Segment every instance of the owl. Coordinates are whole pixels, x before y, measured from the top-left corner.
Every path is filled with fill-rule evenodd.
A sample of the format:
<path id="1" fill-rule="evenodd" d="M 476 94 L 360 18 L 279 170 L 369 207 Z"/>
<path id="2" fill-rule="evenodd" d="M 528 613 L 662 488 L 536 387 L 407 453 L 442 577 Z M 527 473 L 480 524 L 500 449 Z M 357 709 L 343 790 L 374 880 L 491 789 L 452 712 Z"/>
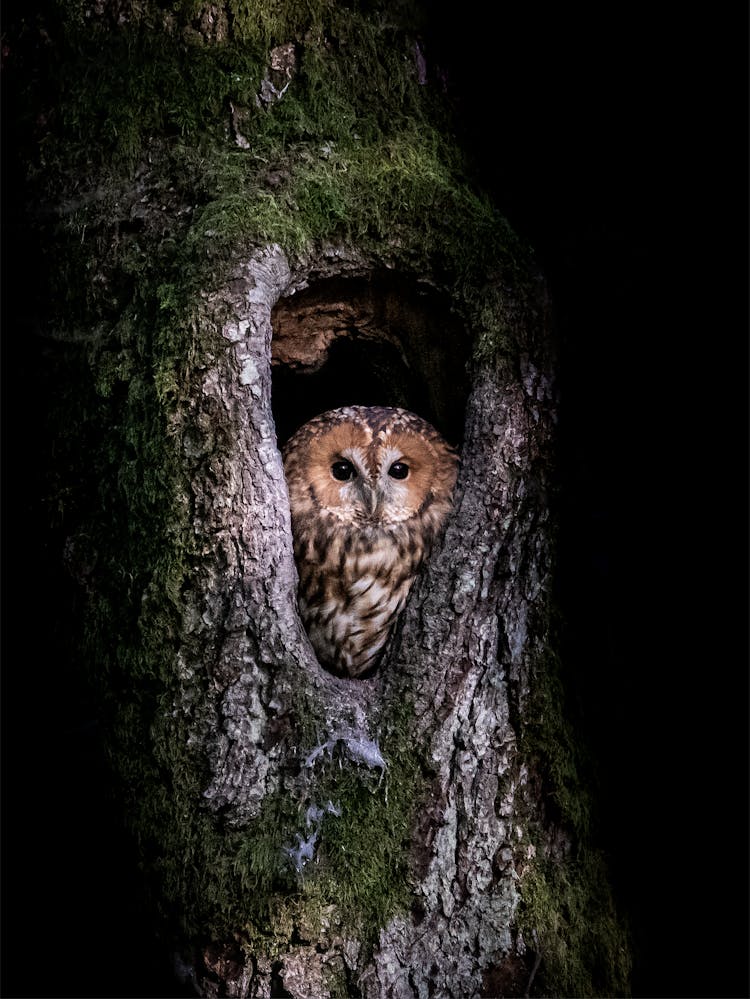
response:
<path id="1" fill-rule="evenodd" d="M 302 621 L 321 665 L 338 676 L 364 677 L 374 670 L 418 571 L 442 529 L 451 506 L 459 455 L 430 424 L 413 413 L 397 408 L 351 406 L 322 413 L 297 430 L 283 449 L 284 468 L 289 490 L 294 551 L 299 576 L 298 605 Z"/>

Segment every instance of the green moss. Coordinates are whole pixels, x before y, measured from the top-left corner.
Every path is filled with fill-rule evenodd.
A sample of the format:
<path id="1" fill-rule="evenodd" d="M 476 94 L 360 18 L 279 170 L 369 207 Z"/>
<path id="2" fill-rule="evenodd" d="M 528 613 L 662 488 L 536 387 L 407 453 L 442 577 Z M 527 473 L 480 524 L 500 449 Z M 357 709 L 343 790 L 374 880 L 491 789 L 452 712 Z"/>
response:
<path id="1" fill-rule="evenodd" d="M 404 728 L 395 725 L 381 748 L 387 763 L 385 773 L 354 762 L 337 749 L 316 761 L 310 769 L 303 799 L 297 803 L 296 813 L 287 813 L 287 824 L 272 827 L 278 832 L 269 850 L 253 826 L 248 830 L 247 849 L 254 858 L 263 849 L 263 868 L 269 872 L 281 865 L 288 886 L 290 876 L 295 881 L 296 891 L 276 896 L 276 905 L 293 912 L 295 928 L 302 937 L 309 936 L 314 940 L 335 932 L 357 938 L 367 946 L 373 946 L 380 930 L 396 913 L 405 911 L 411 902 L 410 837 L 416 812 L 424 792 L 419 747 L 403 748 L 398 739 Z M 283 848 L 296 845 L 296 834 L 306 838 L 317 828 L 313 860 L 297 872 Z M 305 814 L 311 805 L 325 810 L 319 824 L 308 825 Z"/>
<path id="2" fill-rule="evenodd" d="M 591 997 L 630 995 L 630 945 L 627 929 L 615 906 L 603 853 L 595 847 L 595 810 L 591 799 L 592 769 L 585 743 L 571 720 L 573 714 L 562 678 L 562 663 L 551 647 L 530 670 L 528 695 L 516 721 L 520 758 L 525 761 L 534 802 L 543 802 L 544 813 L 530 816 L 526 823 L 533 855 L 520 882 L 521 903 L 517 918 L 526 944 L 542 958 L 532 994 Z M 553 824 L 572 845 L 549 852 L 547 830 Z"/>
<path id="3" fill-rule="evenodd" d="M 522 901 L 518 921 L 527 945 L 541 956 L 539 971 L 534 983 L 533 995 L 595 997 L 628 996 L 630 992 L 631 961 L 627 934 L 614 908 L 608 886 L 608 875 L 601 855 L 595 852 L 583 852 L 577 860 L 564 863 L 549 861 L 533 861 L 530 869 L 521 879 Z"/>
<path id="4" fill-rule="evenodd" d="M 466 163 L 453 141 L 444 102 L 435 85 L 420 85 L 415 67 L 414 34 L 392 25 L 389 15 L 312 2 L 298 5 L 232 5 L 232 36 L 226 43 L 191 47 L 174 24 L 165 28 L 156 11 L 117 30 L 82 30 L 75 18 L 63 17 L 48 85 L 56 92 L 56 113 L 42 146 L 41 177 L 45 188 L 69 189 L 73 173 L 83 194 L 66 216 L 62 237 L 66 253 L 55 266 L 59 292 L 73 302 L 88 296 L 88 313 L 120 314 L 131 296 L 151 309 L 157 288 L 173 277 L 192 290 L 218 282 L 237 256 L 264 242 L 278 242 L 292 257 L 322 242 L 354 242 L 362 249 L 387 254 L 395 266 L 406 264 L 446 277 L 485 343 L 495 343 L 499 334 L 494 315 L 487 314 L 487 274 L 505 272 L 507 285 L 523 275 L 528 253 L 493 207 L 467 183 Z M 271 45 L 290 40 L 297 42 L 298 65 L 284 98 L 264 108 L 256 103 L 262 78 L 268 71 Z M 250 137 L 247 150 L 235 146 L 230 109 L 241 111 L 243 135 Z M 182 206 L 170 223 L 173 233 L 157 232 L 156 211 Z M 136 174 L 145 177 L 142 196 L 135 205 L 126 198 Z M 147 218 L 143 232 L 133 231 L 132 216 Z M 180 8 L 183 19 L 198 13 L 188 3 Z M 398 14 L 403 25 L 408 4 Z"/>
<path id="5" fill-rule="evenodd" d="M 140 789 L 129 801 L 133 826 L 139 832 L 141 852 L 158 884 L 157 900 L 162 917 L 170 922 L 176 918 L 184 934 L 221 939 L 239 930 L 249 943 L 255 940 L 271 958 L 286 949 L 293 934 L 315 940 L 335 933 L 355 936 L 372 946 L 380 929 L 396 912 L 405 910 L 409 902 L 408 848 L 412 814 L 418 800 L 412 773 L 393 773 L 379 786 L 351 763 L 331 766 L 313 777 L 301 802 L 291 790 L 278 790 L 265 798 L 260 815 L 241 830 L 226 829 L 218 818 L 194 809 L 200 794 L 200 765 L 186 768 L 185 758 L 175 758 L 175 732 L 158 738 L 158 746 L 169 747 L 170 757 L 147 769 L 141 756 L 131 756 L 132 772 L 125 772 L 120 754 L 128 741 L 143 735 L 137 709 L 122 713 L 118 767 L 127 787 Z M 309 802 L 324 804 L 331 800 L 340 814 L 327 814 L 320 825 L 313 860 L 298 873 L 287 851 L 296 844 L 297 833 L 306 838 L 312 833 L 304 818 Z M 166 765 L 178 782 L 168 797 L 160 793 Z"/>
<path id="6" fill-rule="evenodd" d="M 148 884 L 154 888 L 153 907 L 160 931 L 169 935 L 177 926 L 181 939 L 227 939 L 239 932 L 248 948 L 256 946 L 271 957 L 287 949 L 293 934 L 303 939 L 345 934 L 372 946 L 381 928 L 410 902 L 410 831 L 424 788 L 419 748 L 401 746 L 403 727 L 394 723 L 381 748 L 388 764 L 385 773 L 359 765 L 337 750 L 306 768 L 302 762 L 315 747 L 300 741 L 300 771 L 264 798 L 259 815 L 239 830 L 231 827 L 200 803 L 211 778 L 201 746 L 191 748 L 190 736 L 204 724 L 195 712 L 207 711 L 208 693 L 197 690 L 187 704 L 173 676 L 174 654 L 169 600 L 147 608 L 141 621 L 127 623 L 122 604 L 100 596 L 91 607 L 89 651 L 105 670 L 100 677 L 116 783 L 112 790 L 135 838 Z M 311 804 L 324 808 L 329 801 L 336 807 L 319 821 L 312 862 L 297 871 L 288 851 L 313 832 L 305 817 Z M 168 575 L 169 562 L 157 576 L 160 582 Z"/>
<path id="7" fill-rule="evenodd" d="M 154 5 L 116 30 L 92 17 L 84 24 L 73 5 L 60 3 L 57 43 L 63 50 L 51 66 L 49 85 L 57 90 L 59 124 L 64 135 L 66 159 L 77 152 L 80 164 L 94 162 L 109 169 L 134 166 L 152 136 L 161 133 L 187 137 L 192 143 L 227 139 L 230 103 L 249 114 L 248 131 L 253 136 L 251 159 L 296 141 L 340 141 L 353 135 L 364 143 L 411 120 L 427 122 L 426 107 L 435 115 L 439 106 L 418 82 L 413 63 L 413 36 L 381 19 L 327 1 L 294 4 L 232 4 L 231 32 L 220 44 L 190 45 L 179 25 L 190 24 L 190 14 L 184 10 L 180 19 L 165 17 Z M 269 71 L 271 49 L 278 44 L 295 42 L 299 54 L 292 84 L 283 99 L 264 109 L 258 102 L 261 80 Z"/>
<path id="8" fill-rule="evenodd" d="M 370 946 L 374 943 L 380 930 L 396 913 L 406 911 L 410 902 L 410 866 L 411 832 L 424 789 L 418 748 L 399 749 L 395 738 L 382 747 L 388 765 L 385 774 L 348 764 L 341 769 L 334 760 L 316 779 L 315 800 L 321 803 L 331 801 L 341 815 L 326 814 L 321 829 L 321 842 L 313 890 L 322 899 L 335 904 L 342 922 L 351 933 Z"/>
<path id="9" fill-rule="evenodd" d="M 552 817 L 571 830 L 576 838 L 586 842 L 592 833 L 590 790 L 590 763 L 585 746 L 571 721 L 571 708 L 562 679 L 560 659 L 552 648 L 548 648 L 546 654 L 531 667 L 529 679 L 529 693 L 518 722 L 520 751 L 532 774 L 532 780 L 539 783 L 540 798 L 547 802 Z"/>

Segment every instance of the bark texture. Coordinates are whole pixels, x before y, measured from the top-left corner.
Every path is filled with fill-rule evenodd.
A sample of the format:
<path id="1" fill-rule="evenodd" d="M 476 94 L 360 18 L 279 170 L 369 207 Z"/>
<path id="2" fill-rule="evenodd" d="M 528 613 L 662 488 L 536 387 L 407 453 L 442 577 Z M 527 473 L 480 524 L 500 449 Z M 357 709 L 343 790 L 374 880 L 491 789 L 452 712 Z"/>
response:
<path id="1" fill-rule="evenodd" d="M 51 207 L 33 217 L 43 234 L 54 234 L 53 289 L 75 273 L 79 297 L 65 316 L 49 312 L 46 329 L 77 374 L 60 392 L 66 455 L 85 439 L 95 478 L 66 521 L 68 563 L 88 595 L 84 644 L 103 707 L 119 791 L 151 885 L 156 921 L 178 977 L 206 997 L 477 997 L 552 994 L 610 995 L 627 990 L 627 952 L 602 866 L 587 842 L 587 799 L 576 774 L 575 741 L 565 720 L 552 629 L 554 562 L 554 340 L 544 286 L 530 256 L 492 207 L 469 191 L 441 126 L 438 69 L 429 65 L 412 21 L 398 27 L 374 12 L 326 6 L 260 25 L 231 4 L 206 6 L 187 22 L 152 5 L 104 5 L 64 24 L 75 53 L 86 50 L 83 23 L 119 57 L 156 45 L 171 87 L 201 69 L 203 84 L 181 98 L 192 142 L 170 143 L 168 127 L 136 140 L 133 161 L 113 173 L 90 162 L 80 178 L 80 147 L 66 134 L 54 138 L 61 164 L 35 176 Z M 300 422 L 334 404 L 406 404 L 432 421 L 462 452 L 455 506 L 442 541 L 423 570 L 375 678 L 340 680 L 319 667 L 297 615 L 289 511 L 279 447 Z M 195 123 L 208 85 L 220 92 L 221 128 Z M 337 114 L 321 113 L 321 91 L 330 96 Z M 131 104 L 141 115 L 149 105 L 138 91 Z M 132 78 L 151 81 L 148 61 Z"/>

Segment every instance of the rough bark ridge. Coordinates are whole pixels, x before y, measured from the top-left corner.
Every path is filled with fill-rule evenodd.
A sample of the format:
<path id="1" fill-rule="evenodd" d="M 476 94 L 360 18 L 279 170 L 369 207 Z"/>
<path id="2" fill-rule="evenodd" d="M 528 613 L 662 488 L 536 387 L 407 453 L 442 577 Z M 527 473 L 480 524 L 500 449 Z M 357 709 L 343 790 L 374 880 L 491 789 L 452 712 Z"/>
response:
<path id="1" fill-rule="evenodd" d="M 429 861 L 416 892 L 422 896 L 423 920 L 396 919 L 381 935 L 380 951 L 372 973 L 377 986 L 372 995 L 480 995 L 485 973 L 525 950 L 515 931 L 515 910 L 519 899 L 518 875 L 534 852 L 527 832 L 528 805 L 524 800 L 524 768 L 519 765 L 516 733 L 510 719 L 528 683 L 528 664 L 541 650 L 540 632 L 526 627 L 529 615 L 542 614 L 550 578 L 544 494 L 536 460 L 548 445 L 551 385 L 546 375 L 529 367 L 522 383 L 479 377 L 468 404 L 465 455 L 456 506 L 441 552 L 433 561 L 404 617 L 401 646 L 390 667 L 394 685 L 406 682 L 415 700 L 415 735 L 427 742 L 434 775 L 428 822 L 415 836 Z"/>
<path id="2" fill-rule="evenodd" d="M 241 823 L 257 814 L 262 800 L 278 783 L 279 751 L 267 750 L 269 717 L 291 713 L 293 692 L 300 688 L 300 677 L 310 678 L 312 705 L 321 689 L 330 700 L 330 729 L 351 730 L 354 737 L 365 738 L 363 707 L 369 700 L 369 688 L 337 681 L 319 668 L 296 612 L 296 570 L 292 555 L 288 499 L 271 407 L 271 309 L 282 294 L 292 294 L 301 281 L 292 277 L 286 257 L 278 247 L 269 247 L 238 267 L 227 287 L 209 298 L 206 323 L 218 327 L 229 348 L 204 374 L 198 399 L 184 429 L 184 447 L 194 492 L 194 524 L 208 557 L 196 571 L 196 586 L 189 598 L 188 630 L 216 649 L 211 675 L 221 721 L 213 749 L 212 779 L 204 795 L 214 810 L 227 809 L 232 823 Z M 223 447 L 216 449 L 216 425 L 223 427 Z M 203 426 L 206 436 L 199 444 L 195 439 L 196 428 Z"/>
<path id="3" fill-rule="evenodd" d="M 267 795 L 279 790 L 298 796 L 300 811 L 314 793 L 316 763 L 340 750 L 343 767 L 373 769 L 388 787 L 390 760 L 380 747 L 396 705 L 413 705 L 407 735 L 429 773 L 429 790 L 415 828 L 403 830 L 410 854 L 411 906 L 384 925 L 372 955 L 349 930 L 320 947 L 320 926 L 312 943 L 279 947 L 274 957 L 246 946 L 249 960 L 225 987 L 228 995 L 271 995 L 272 975 L 294 997 L 330 996 L 332 968 L 367 995 L 435 995 L 457 998 L 482 994 L 483 974 L 526 951 L 515 929 L 519 872 L 534 851 L 527 834 L 523 767 L 519 764 L 510 698 L 517 712 L 528 682 L 528 663 L 544 646 L 543 632 L 527 626 L 530 615 L 543 620 L 550 578 L 544 485 L 539 478 L 548 456 L 552 402 L 550 376 L 525 360 L 520 373 L 486 369 L 476 380 L 467 408 L 466 435 L 455 509 L 443 543 L 411 598 L 398 638 L 377 678 L 367 682 L 339 680 L 320 670 L 299 623 L 294 604 L 296 576 L 291 554 L 288 504 L 271 409 L 271 311 L 278 300 L 304 287 L 310 272 L 293 275 L 279 247 L 268 247 L 240 266 L 224 290 L 209 299 L 206 322 L 220 322 L 227 349 L 206 373 L 182 437 L 194 494 L 194 523 L 209 556 L 197 574 L 186 617 L 186 634 L 216 648 L 209 684 L 217 718 L 210 733 L 194 731 L 189 740 L 206 743 L 212 765 L 205 800 L 232 825 L 241 826 L 257 816 Z M 367 269 L 366 261 L 339 252 L 324 255 L 314 272 L 353 275 Z M 326 833 L 309 843 L 309 826 L 301 831 L 299 860 L 315 860 Z M 289 758 L 291 745 L 314 721 L 316 743 L 298 744 L 296 774 Z M 182 674 L 187 688 L 203 671 L 201 662 L 186 662 L 183 653 Z M 225 426 L 226 451 L 207 446 L 217 424 Z M 219 965 L 205 956 L 196 978 Z M 311 714 L 303 726 L 290 726 L 301 709 Z M 194 433 L 203 425 L 208 439 L 198 444 Z M 212 995 L 213 985 L 204 978 L 201 989 Z M 191 689 L 183 694 L 187 704 L 197 696 Z"/>

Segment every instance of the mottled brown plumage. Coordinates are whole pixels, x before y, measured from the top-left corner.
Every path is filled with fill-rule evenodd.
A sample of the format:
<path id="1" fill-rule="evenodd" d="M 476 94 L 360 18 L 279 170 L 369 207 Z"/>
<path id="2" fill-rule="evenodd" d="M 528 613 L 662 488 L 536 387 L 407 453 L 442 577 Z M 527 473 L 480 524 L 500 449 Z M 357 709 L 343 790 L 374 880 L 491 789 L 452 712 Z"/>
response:
<path id="1" fill-rule="evenodd" d="M 354 677 L 365 675 L 374 669 L 417 573 L 444 524 L 451 506 L 457 468 L 457 454 L 431 425 L 414 414 L 401 409 L 353 406 L 326 412 L 308 422 L 295 433 L 283 449 L 284 467 L 289 489 L 295 557 L 299 575 L 298 603 L 301 617 L 320 663 L 335 674 Z"/>

